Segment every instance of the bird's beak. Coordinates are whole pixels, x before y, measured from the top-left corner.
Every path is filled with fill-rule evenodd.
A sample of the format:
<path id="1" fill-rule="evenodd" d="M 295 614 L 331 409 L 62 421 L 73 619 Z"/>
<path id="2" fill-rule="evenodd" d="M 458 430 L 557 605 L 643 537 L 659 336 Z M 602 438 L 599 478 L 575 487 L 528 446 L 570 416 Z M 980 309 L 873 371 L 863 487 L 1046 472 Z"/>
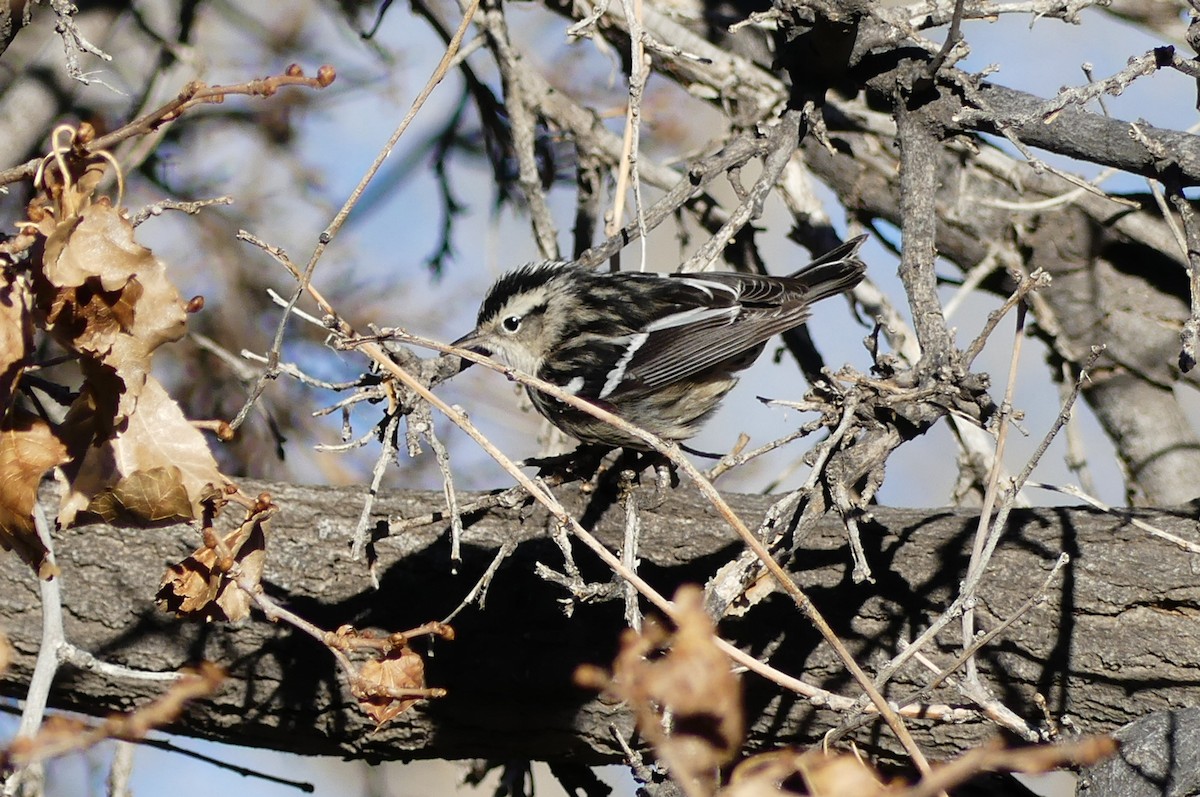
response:
<path id="1" fill-rule="evenodd" d="M 487 356 L 491 356 L 491 351 L 479 343 L 480 336 L 477 330 L 473 331 L 463 336 L 451 343 L 452 346 L 467 349 L 481 355 Z M 465 359 L 461 359 L 459 373 L 474 364 L 470 361 Z"/>

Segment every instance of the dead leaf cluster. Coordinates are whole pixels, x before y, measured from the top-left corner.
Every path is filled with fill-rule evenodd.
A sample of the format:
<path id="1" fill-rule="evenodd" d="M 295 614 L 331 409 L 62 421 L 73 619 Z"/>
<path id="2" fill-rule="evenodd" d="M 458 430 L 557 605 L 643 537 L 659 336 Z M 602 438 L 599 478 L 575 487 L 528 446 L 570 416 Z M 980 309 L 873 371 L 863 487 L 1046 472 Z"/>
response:
<path id="1" fill-rule="evenodd" d="M 60 528 L 93 518 L 150 525 L 199 518 L 205 502 L 225 483 L 205 440 L 150 372 L 153 353 L 163 344 L 178 340 L 185 332 L 188 307 L 167 276 L 165 265 L 135 239 L 127 212 L 97 190 L 113 158 L 84 149 L 93 133 L 85 124 L 77 130 L 60 126 L 35 181 L 41 190 L 28 207 L 28 219 L 20 225 L 23 252 L 9 251 L 0 281 L 0 396 L 6 409 L 0 428 L 0 546 L 15 550 L 45 578 L 54 574 L 33 525 L 32 512 L 41 478 L 51 467 L 62 466 L 68 483 L 57 518 Z M 58 345 L 72 368 L 51 368 L 34 358 L 39 333 Z M 43 402 L 65 395 L 65 412 L 48 410 Z"/>
<path id="2" fill-rule="evenodd" d="M 160 607 L 181 616 L 238 622 L 248 617 L 252 600 L 249 590 L 259 589 L 265 561 L 266 521 L 276 513 L 277 507 L 269 502 L 269 497 L 263 496 L 238 527 L 223 535 L 208 525 L 204 531 L 205 544 L 181 561 L 170 566 L 164 575 L 157 597 Z"/>
<path id="3" fill-rule="evenodd" d="M 434 635 L 451 641 L 454 637 L 454 630 L 444 623 L 432 622 L 410 631 L 378 637 L 369 631 L 360 632 L 349 626 L 343 626 L 329 636 L 327 643 L 332 648 L 348 652 L 358 650 L 370 650 L 373 654 L 358 667 L 356 675 L 351 680 L 351 690 L 361 707 L 376 723 L 377 729 L 405 711 L 420 700 L 445 696 L 446 690 L 438 688 L 427 688 L 425 684 L 424 659 L 408 644 L 415 636 Z"/>

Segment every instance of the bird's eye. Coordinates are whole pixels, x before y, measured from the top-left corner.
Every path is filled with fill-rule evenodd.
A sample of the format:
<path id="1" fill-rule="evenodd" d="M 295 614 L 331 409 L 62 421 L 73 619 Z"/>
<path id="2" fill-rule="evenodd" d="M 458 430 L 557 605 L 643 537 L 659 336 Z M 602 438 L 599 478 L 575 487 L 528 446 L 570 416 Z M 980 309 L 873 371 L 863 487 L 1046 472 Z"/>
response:
<path id="1" fill-rule="evenodd" d="M 502 325 L 506 331 L 511 333 L 515 332 L 519 329 L 522 319 L 520 316 L 513 315 L 508 317 L 503 320 Z"/>

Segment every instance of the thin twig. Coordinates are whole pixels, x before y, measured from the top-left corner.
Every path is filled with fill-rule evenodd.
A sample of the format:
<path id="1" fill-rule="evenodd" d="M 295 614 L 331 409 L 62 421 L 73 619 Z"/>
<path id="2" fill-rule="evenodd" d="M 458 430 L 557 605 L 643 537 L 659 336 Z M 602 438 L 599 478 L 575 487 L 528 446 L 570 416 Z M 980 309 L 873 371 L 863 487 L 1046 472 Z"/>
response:
<path id="1" fill-rule="evenodd" d="M 505 541 L 500 547 L 492 561 L 476 583 L 456 608 L 447 615 L 441 622 L 448 624 L 460 613 L 471 604 L 477 602 L 482 610 L 485 604 L 488 590 L 495 575 L 503 561 L 515 551 L 516 543 L 512 541 Z"/>
<path id="2" fill-rule="evenodd" d="M 364 557 L 369 538 L 370 515 L 388 464 L 393 460 L 396 452 L 396 439 L 401 415 L 397 412 L 393 412 L 386 416 L 380 433 L 381 449 L 372 471 L 372 479 L 365 496 L 361 512 L 352 534 L 351 555 L 356 562 Z M 378 575 L 372 565 L 370 569 L 372 582 L 375 588 L 379 588 Z"/>
<path id="3" fill-rule="evenodd" d="M 287 73 L 237 84 L 209 86 L 197 80 L 187 83 L 172 100 L 113 131 L 98 137 L 83 146 L 87 153 L 94 153 L 111 149 L 126 139 L 151 133 L 163 125 L 172 122 L 197 105 L 222 102 L 229 96 L 238 95 L 267 97 L 275 95 L 281 87 L 293 86 L 321 89 L 331 84 L 334 79 L 333 67 L 321 66 L 315 78 L 306 77 L 298 67 L 289 68 Z M 34 177 L 42 160 L 38 158 L 0 172 L 0 186 Z"/>
<path id="4" fill-rule="evenodd" d="M 302 275 L 298 277 L 299 285 L 279 321 L 268 357 L 268 366 L 253 387 L 246 403 L 229 424 L 236 430 L 265 390 L 266 384 L 278 375 L 277 364 L 282 351 L 284 333 L 296 302 L 310 283 L 317 264 L 328 245 L 336 236 L 370 183 L 434 89 L 445 76 L 479 5 L 479 0 L 469 0 L 460 25 L 449 43 L 439 63 L 408 111 L 334 218 L 320 235 L 316 246 Z"/>
<path id="5" fill-rule="evenodd" d="M 63 623 L 61 586 L 59 576 L 39 580 L 42 615 L 42 634 L 33 670 L 25 696 L 25 702 L 16 733 L 17 737 L 33 737 L 43 721 L 53 680 L 60 664 L 59 651 L 65 640 Z M 45 550 L 45 562 L 48 567 L 57 569 L 48 523 L 39 503 L 34 503 L 33 518 L 38 537 Z M 30 777 L 38 780 L 42 774 L 35 764 L 33 769 L 23 767 L 15 770 L 5 778 L 2 791 L 3 797 L 13 797 L 21 790 L 23 781 Z"/>
<path id="6" fill-rule="evenodd" d="M 541 257 L 548 260 L 558 260 L 559 254 L 556 229 L 543 189 L 535 151 L 537 120 L 518 66 L 522 56 L 511 41 L 503 3 L 490 4 L 477 21 L 489 41 L 489 48 L 496 60 L 504 90 L 505 107 L 512 132 L 512 142 L 518 162 L 518 181 L 527 203 L 534 234 Z"/>
<path id="7" fill-rule="evenodd" d="M 212 199 L 189 201 L 183 201 L 168 199 L 164 199 L 146 206 L 139 210 L 130 220 L 131 226 L 137 227 L 153 216 L 160 216 L 167 210 L 176 210 L 191 215 L 196 215 L 203 208 L 215 205 L 233 205 L 233 198 L 229 196 L 221 196 Z"/>
<path id="8" fill-rule="evenodd" d="M 973 602 L 974 586 L 986 565 L 984 550 L 988 537 L 996 532 L 990 524 L 999 489 L 999 468 L 993 468 L 986 489 L 964 584 L 971 585 L 963 590 L 966 603 L 962 618 L 963 647 L 969 646 L 974 636 L 974 619 Z M 1009 421 L 1013 413 L 1012 401 L 1024 337 L 1025 304 L 1021 301 L 1017 306 L 1016 326 L 1004 396 L 997 418 L 998 427 L 995 462 L 1002 463 L 1010 426 Z M 977 681 L 977 672 L 974 658 L 968 658 L 966 665 L 966 676 L 968 681 Z"/>
<path id="9" fill-rule="evenodd" d="M 745 197 L 730 215 L 728 221 L 687 260 L 680 266 L 679 271 L 692 272 L 708 270 L 738 233 L 749 223 L 761 215 L 766 199 L 779 181 L 798 144 L 803 115 L 799 109 L 788 109 L 769 136 L 769 149 L 764 160 L 763 172 Z"/>
<path id="10" fill-rule="evenodd" d="M 1188 553 L 1200 553 L 1200 543 L 1193 542 L 1173 533 L 1147 523 L 1129 514 L 1130 510 L 1122 508 L 1115 508 L 1101 501 L 1075 485 L 1057 485 L 1039 482 L 1029 482 L 1029 486 L 1057 492 L 1074 497 L 1097 509 L 1113 515 L 1154 536 L 1169 542 Z"/>
<path id="11" fill-rule="evenodd" d="M 630 571 L 637 572 L 639 562 L 638 553 L 641 529 L 641 520 L 634 487 L 632 471 L 626 471 L 621 475 L 622 485 L 623 506 L 625 514 L 624 538 L 622 543 L 621 560 Z M 636 591 L 630 582 L 624 582 L 625 619 L 627 624 L 636 631 L 642 631 L 642 617 Z"/>

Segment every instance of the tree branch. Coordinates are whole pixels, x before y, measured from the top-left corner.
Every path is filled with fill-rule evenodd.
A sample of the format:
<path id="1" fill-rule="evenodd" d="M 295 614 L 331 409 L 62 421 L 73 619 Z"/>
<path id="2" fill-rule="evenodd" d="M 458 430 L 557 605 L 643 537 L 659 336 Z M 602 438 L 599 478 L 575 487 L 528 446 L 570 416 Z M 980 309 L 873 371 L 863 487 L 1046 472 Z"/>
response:
<path id="1" fill-rule="evenodd" d="M 518 548 L 496 571 L 485 610 L 470 606 L 455 618 L 457 639 L 427 649 L 427 683 L 450 691 L 446 699 L 419 705 L 376 733 L 354 703 L 327 651 L 292 629 L 256 620 L 237 626 L 178 622 L 152 605 L 164 564 L 189 552 L 197 542 L 191 528 L 121 529 L 100 525 L 61 532 L 57 541 L 67 636 L 102 660 L 144 670 L 171 671 L 203 657 L 229 663 L 230 682 L 218 696 L 192 708 L 173 730 L 237 744 L 358 757 L 513 757 L 601 762 L 624 759 L 610 726 L 629 736 L 631 724 L 622 707 L 605 705 L 571 685 L 578 663 L 608 664 L 623 624 L 623 601 L 577 606 L 570 620 L 557 609 L 562 590 L 534 576 L 536 561 L 557 565 L 562 555 L 547 535 L 548 517 L 540 508 L 490 508 L 464 516 L 463 562 L 451 576 L 448 520 L 414 529 L 401 519 L 445 511 L 442 493 L 389 493 L 375 503 L 373 519 L 405 530 L 374 543 L 381 589 L 374 591 L 366 567 L 348 559 L 348 543 L 362 505 L 359 491 L 246 483 L 251 492 L 267 490 L 282 508 L 268 536 L 265 590 L 276 601 L 326 629 L 348 623 L 395 632 L 450 613 L 509 542 Z M 1117 518 L 1092 509 L 1015 510 L 978 593 L 977 620 L 985 632 L 1005 621 L 1038 589 L 1061 551 L 1072 555 L 1062 580 L 1051 583 L 1049 599 L 977 654 L 981 676 L 1009 708 L 1035 725 L 1041 718 L 1035 694 L 1044 694 L 1054 715 L 1066 712 L 1093 730 L 1111 729 L 1154 709 L 1200 701 L 1200 686 L 1188 662 L 1174 654 L 1200 643 L 1192 616 L 1200 594 L 1181 551 Z M 950 603 L 964 572 L 975 516 L 948 510 L 876 509 L 861 525 L 863 544 L 879 583 L 854 585 L 841 520 L 821 520 L 806 541 L 795 577 L 865 665 L 890 658 Z M 639 573 L 665 592 L 686 581 L 701 582 L 741 549 L 692 494 L 680 490 L 659 498 L 649 488 L 638 499 L 643 524 Z M 720 633 L 751 652 L 769 650 L 771 665 L 838 694 L 853 689 L 835 656 L 796 615 L 790 600 L 768 601 L 746 617 L 725 619 Z M 747 674 L 752 745 L 813 742 L 840 721 L 838 715 Z M 0 577 L 11 587 L 0 594 L 0 623 L 17 653 L 0 691 L 23 695 L 39 645 L 37 582 L 13 556 L 0 558 Z M 51 693 L 51 705 L 96 715 L 152 698 L 157 684 L 115 680 L 65 665 Z M 911 720 L 919 744 L 938 755 L 948 755 L 996 732 L 988 722 L 958 724 Z M 1191 509 L 1129 513 L 1192 540 L 1200 539 Z M 921 667 L 898 672 L 888 687 L 892 699 L 922 688 L 930 677 Z M 961 644 L 951 627 L 925 651 L 938 665 L 953 662 Z M 625 533 L 622 512 L 603 512 L 595 531 L 614 548 Z M 734 509 L 748 518 L 762 517 L 770 497 L 731 496 Z M 585 579 L 607 578 L 607 570 L 582 549 L 575 554 Z M 871 750 L 894 741 L 868 727 L 854 740 Z M 588 498 L 563 489 L 571 513 L 584 517 Z M 938 687 L 930 701 L 963 706 L 952 687 Z"/>

